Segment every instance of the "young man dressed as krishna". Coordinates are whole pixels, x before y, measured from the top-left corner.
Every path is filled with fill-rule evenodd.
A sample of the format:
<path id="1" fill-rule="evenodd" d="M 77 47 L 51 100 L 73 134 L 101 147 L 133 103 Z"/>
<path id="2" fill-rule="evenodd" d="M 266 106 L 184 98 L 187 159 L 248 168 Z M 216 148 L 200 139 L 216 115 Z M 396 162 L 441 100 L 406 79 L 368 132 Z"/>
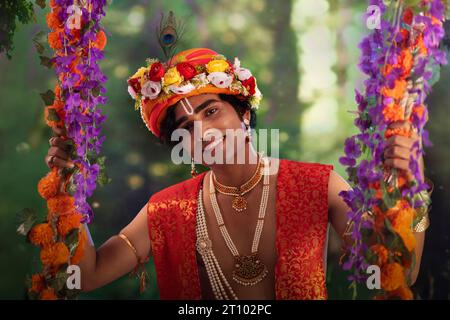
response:
<path id="1" fill-rule="evenodd" d="M 151 59 L 146 67 L 140 68 L 128 81 L 130 93 L 137 103 L 143 120 L 151 132 L 168 145 L 173 145 L 172 133 L 183 135 L 183 147 L 197 163 L 201 162 L 211 169 L 152 195 L 148 202 L 128 225 L 97 249 L 91 241 L 80 264 L 82 279 L 82 290 L 90 291 L 109 283 L 131 271 L 151 255 L 154 259 L 161 299 L 327 299 L 325 278 L 327 226 L 329 221 L 345 243 L 349 208 L 339 195 L 341 191 L 351 189 L 345 180 L 334 171 L 331 165 L 272 158 L 256 152 L 251 143 L 251 130 L 255 125 L 257 108 L 261 98 L 254 76 L 235 59 L 234 64 L 210 49 L 196 48 L 177 53 L 164 63 Z M 392 136 L 385 151 L 384 165 L 399 169 L 407 179 L 413 179 L 408 167 L 412 145 L 418 139 Z M 62 137 L 54 137 L 50 140 L 51 146 L 46 157 L 48 166 L 70 167 L 71 163 Z M 424 230 L 415 230 L 417 264 L 410 274 L 414 283 L 418 274 L 424 239 Z M 203 157 L 195 156 L 198 147 Z M 395 123 L 400 127 L 407 123 Z M 56 132 L 60 136 L 65 132 Z"/>

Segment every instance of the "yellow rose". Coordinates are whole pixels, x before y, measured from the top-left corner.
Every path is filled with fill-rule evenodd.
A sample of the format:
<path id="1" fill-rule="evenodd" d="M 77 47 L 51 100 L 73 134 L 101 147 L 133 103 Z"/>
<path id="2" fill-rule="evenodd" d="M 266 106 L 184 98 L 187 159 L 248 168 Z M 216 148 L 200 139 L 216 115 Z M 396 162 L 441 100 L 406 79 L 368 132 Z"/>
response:
<path id="1" fill-rule="evenodd" d="M 130 78 L 141 78 L 147 70 L 147 68 L 146 67 L 142 67 L 138 69 L 138 71 Z"/>
<path id="2" fill-rule="evenodd" d="M 167 86 L 174 85 L 174 84 L 178 85 L 182 82 L 182 78 L 176 67 L 172 67 L 165 73 L 164 78 L 164 85 Z"/>
<path id="3" fill-rule="evenodd" d="M 207 65 L 207 71 L 208 73 L 219 72 L 224 72 L 229 68 L 229 64 L 224 60 L 211 60 Z"/>

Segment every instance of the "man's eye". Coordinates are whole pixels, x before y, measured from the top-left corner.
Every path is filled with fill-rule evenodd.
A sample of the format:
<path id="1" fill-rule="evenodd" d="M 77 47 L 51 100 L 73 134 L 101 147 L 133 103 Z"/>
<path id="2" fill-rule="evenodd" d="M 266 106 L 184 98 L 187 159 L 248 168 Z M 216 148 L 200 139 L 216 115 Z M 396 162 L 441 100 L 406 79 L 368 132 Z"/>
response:
<path id="1" fill-rule="evenodd" d="M 211 108 L 206 111 L 206 115 L 208 116 L 217 112 L 217 108 L 213 107 L 214 108 Z"/>

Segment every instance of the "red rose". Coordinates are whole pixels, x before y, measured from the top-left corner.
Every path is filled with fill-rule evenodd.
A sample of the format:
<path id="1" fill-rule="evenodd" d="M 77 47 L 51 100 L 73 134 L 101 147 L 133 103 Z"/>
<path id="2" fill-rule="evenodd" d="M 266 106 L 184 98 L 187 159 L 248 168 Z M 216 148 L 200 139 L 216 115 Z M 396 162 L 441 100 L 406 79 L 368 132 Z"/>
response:
<path id="1" fill-rule="evenodd" d="M 150 70 L 148 74 L 148 78 L 152 81 L 157 82 L 161 81 L 161 79 L 164 75 L 165 71 L 163 66 L 160 62 L 156 62 L 152 64 Z"/>
<path id="2" fill-rule="evenodd" d="M 197 73 L 196 69 L 195 68 L 191 63 L 185 62 L 181 62 L 176 65 L 176 67 L 178 71 L 184 78 L 184 80 L 189 80 L 193 78 Z"/>
<path id="3" fill-rule="evenodd" d="M 413 18 L 413 11 L 411 9 L 407 9 L 404 14 L 403 19 L 403 20 L 406 24 L 411 25 Z"/>
<path id="4" fill-rule="evenodd" d="M 255 94 L 256 82 L 255 78 L 253 76 L 247 79 L 242 81 L 242 85 L 247 89 L 250 95 L 254 95 Z"/>
<path id="5" fill-rule="evenodd" d="M 137 78 L 132 78 L 128 80 L 128 84 L 132 87 L 135 93 L 140 94 L 141 90 L 140 80 Z"/>

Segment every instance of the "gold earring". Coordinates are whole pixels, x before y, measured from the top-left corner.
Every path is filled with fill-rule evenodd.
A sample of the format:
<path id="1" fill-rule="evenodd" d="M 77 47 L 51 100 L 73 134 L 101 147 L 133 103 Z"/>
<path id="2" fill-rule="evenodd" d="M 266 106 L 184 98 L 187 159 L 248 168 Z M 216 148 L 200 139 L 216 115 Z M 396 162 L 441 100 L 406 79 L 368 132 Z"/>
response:
<path id="1" fill-rule="evenodd" d="M 191 158 L 191 174 L 192 178 L 195 178 L 198 174 L 196 170 L 195 161 L 194 163 L 194 158 Z"/>
<path id="2" fill-rule="evenodd" d="M 251 128 L 249 124 L 249 120 L 248 119 L 244 119 L 244 123 L 246 128 L 246 134 L 249 141 L 251 140 Z"/>

